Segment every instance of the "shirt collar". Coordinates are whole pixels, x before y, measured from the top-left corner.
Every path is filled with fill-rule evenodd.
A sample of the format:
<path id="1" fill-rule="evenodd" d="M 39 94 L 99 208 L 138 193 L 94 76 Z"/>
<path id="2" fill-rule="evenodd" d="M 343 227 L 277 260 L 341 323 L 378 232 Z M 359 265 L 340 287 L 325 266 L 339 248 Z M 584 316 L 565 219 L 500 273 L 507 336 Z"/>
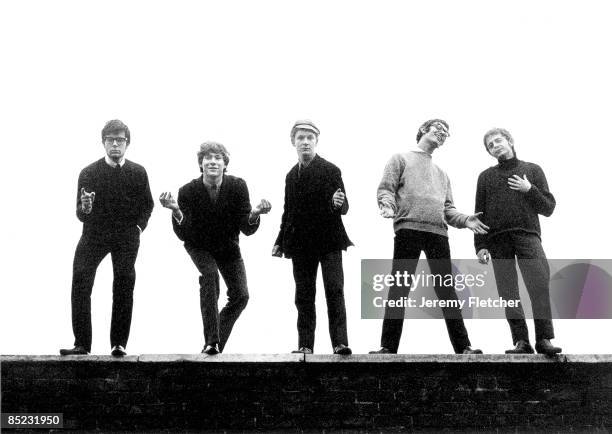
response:
<path id="1" fill-rule="evenodd" d="M 306 164 L 304 164 L 300 161 L 298 159 L 298 166 L 299 170 L 306 168 L 312 165 L 312 164 L 315 160 L 317 158 L 318 154 L 315 153 L 314 157 Z"/>
<path id="2" fill-rule="evenodd" d="M 202 181 L 205 187 L 210 188 L 214 185 L 209 183 L 205 180 L 205 179 L 204 175 L 202 175 Z M 221 176 L 215 184 L 218 190 L 221 185 L 223 180 L 223 176 Z"/>
<path id="3" fill-rule="evenodd" d="M 122 168 L 125 163 L 125 158 L 122 158 L 120 162 L 118 163 L 117 163 L 109 158 L 108 155 L 105 155 L 105 162 L 110 166 L 114 168 L 118 165 L 117 164 Z"/>

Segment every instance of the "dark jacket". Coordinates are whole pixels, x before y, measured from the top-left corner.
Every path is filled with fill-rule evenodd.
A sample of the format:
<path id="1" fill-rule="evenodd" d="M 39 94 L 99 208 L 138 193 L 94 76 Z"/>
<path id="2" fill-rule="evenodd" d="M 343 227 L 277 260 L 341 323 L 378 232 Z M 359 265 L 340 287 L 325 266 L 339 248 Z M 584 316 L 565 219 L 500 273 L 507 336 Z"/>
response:
<path id="1" fill-rule="evenodd" d="M 180 188 L 178 196 L 178 204 L 183 214 L 181 225 L 172 217 L 173 228 L 178 238 L 184 241 L 185 247 L 189 249 L 194 247 L 206 249 L 216 257 L 229 260 L 241 258 L 239 246 L 239 232 L 250 235 L 256 232 L 259 226 L 259 220 L 254 224 L 249 224 L 248 219 L 251 207 L 247 185 L 243 179 L 229 175 L 224 175 L 215 204 L 211 199 L 201 176 L 197 178 Z"/>
<path id="2" fill-rule="evenodd" d="M 334 209 L 332 202 L 332 196 L 339 187 L 346 194 L 340 169 L 316 154 L 312 162 L 298 173 L 299 164 L 295 165 L 286 176 L 285 187 L 284 210 L 280 229 L 275 245 L 280 246 L 282 252 L 286 257 L 290 257 L 296 253 L 306 253 L 323 254 L 338 250 L 345 250 L 349 246 L 353 245 L 347 235 L 340 216 L 348 212 L 348 198 L 340 209 Z"/>
<path id="3" fill-rule="evenodd" d="M 488 168 L 480 174 L 478 179 L 475 206 L 475 212 L 482 212 L 481 221 L 490 227 L 487 235 L 475 235 L 474 239 L 476 252 L 487 247 L 488 241 L 500 233 L 516 231 L 520 231 L 541 236 L 540 224 L 538 215 L 550 216 L 553 212 L 556 204 L 555 198 L 549 190 L 547 180 L 540 166 L 514 158 L 502 161 L 498 165 Z M 526 194 L 509 188 L 508 181 L 514 174 L 522 178 L 525 174 L 532 186 Z"/>
<path id="4" fill-rule="evenodd" d="M 76 212 L 78 219 L 84 223 L 83 228 L 84 233 L 99 233 L 118 232 L 137 225 L 144 231 L 146 227 L 154 205 L 146 171 L 142 166 L 126 159 L 123 167 L 118 170 L 108 165 L 103 158 L 84 168 L 79 175 L 77 191 Z M 86 214 L 82 211 L 80 196 L 82 187 L 88 192 L 96 192 L 91 213 Z"/>

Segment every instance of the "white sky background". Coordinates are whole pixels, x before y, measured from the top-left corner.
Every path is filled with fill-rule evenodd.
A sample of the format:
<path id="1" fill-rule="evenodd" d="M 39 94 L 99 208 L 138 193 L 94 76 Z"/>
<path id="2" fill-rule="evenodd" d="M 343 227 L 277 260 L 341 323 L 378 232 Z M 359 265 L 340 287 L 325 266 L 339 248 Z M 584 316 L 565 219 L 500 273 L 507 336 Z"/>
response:
<path id="1" fill-rule="evenodd" d="M 311 118 L 321 130 L 318 152 L 341 168 L 351 208 L 343 223 L 355 245 L 344 256 L 349 342 L 358 354 L 379 347 L 381 320 L 360 320 L 360 259 L 392 257 L 392 223 L 378 216 L 374 192 L 390 154 L 413 148 L 418 127 L 425 120 L 437 116 L 450 122 L 451 137 L 433 159 L 450 175 L 457 209 L 472 212 L 477 175 L 495 162 L 483 149 L 482 136 L 489 127 L 502 126 L 513 132 L 519 158 L 542 165 L 558 204 L 553 217 L 541 219 L 544 247 L 549 258 L 610 258 L 609 230 L 610 114 L 612 87 L 610 4 L 604 1 L 491 2 L 485 1 L 186 2 L 74 2 L 14 1 L 0 5 L 1 74 L 0 114 L 3 144 L 1 236 L 2 250 L 1 354 L 54 354 L 73 343 L 70 314 L 70 286 L 74 251 L 82 228 L 74 213 L 77 176 L 83 167 L 104 155 L 99 133 L 107 119 L 120 118 L 129 125 L 133 138 L 126 157 L 146 167 L 157 206 L 141 239 L 129 353 L 197 353 L 203 346 L 197 271 L 171 229 L 170 214 L 156 199 L 163 190 L 174 191 L 199 174 L 195 153 L 205 139 L 223 142 L 232 154 L 228 172 L 247 180 L 253 205 L 264 196 L 274 205 L 254 236 L 240 238 L 251 298 L 228 343 L 227 353 L 287 352 L 297 347 L 296 315 L 291 261 L 269 256 L 281 219 L 285 173 L 297 162 L 288 134 L 295 119 Z M 612 321 L 556 320 L 556 341 L 568 353 L 612 353 L 610 338 Z M 109 353 L 112 272 L 109 255 L 99 268 L 92 298 L 94 354 Z M 453 352 L 442 320 L 406 320 L 400 353 L 446 353 Z M 487 353 L 499 353 L 511 346 L 510 330 L 504 320 L 467 320 L 472 343 Z M 315 352 L 331 352 L 322 282 L 317 293 L 318 321 Z M 474 257 L 471 231 L 450 229 L 450 244 L 454 258 Z"/>

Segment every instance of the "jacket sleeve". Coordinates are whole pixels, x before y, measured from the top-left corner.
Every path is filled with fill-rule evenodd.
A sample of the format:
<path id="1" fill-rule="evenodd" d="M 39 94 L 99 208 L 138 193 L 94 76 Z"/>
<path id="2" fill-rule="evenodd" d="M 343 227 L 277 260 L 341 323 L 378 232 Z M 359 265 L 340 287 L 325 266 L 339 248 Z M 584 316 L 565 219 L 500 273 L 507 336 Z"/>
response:
<path id="1" fill-rule="evenodd" d="M 76 211 L 76 215 L 79 220 L 84 223 L 90 220 L 94 214 L 96 210 L 95 201 L 95 197 L 91 213 L 87 214 L 83 212 L 80 199 L 81 193 L 81 189 L 84 188 L 90 194 L 93 190 L 91 182 L 91 174 L 86 170 L 88 169 L 83 169 L 79 175 L 77 188 Z"/>
<path id="2" fill-rule="evenodd" d="M 486 224 L 486 215 L 485 211 L 486 207 L 486 184 L 484 172 L 479 175 L 477 183 L 475 203 L 475 213 L 482 212 L 481 221 Z M 487 248 L 486 239 L 487 241 L 487 235 L 481 235 L 474 233 L 474 244 L 476 253 L 482 249 Z"/>
<path id="3" fill-rule="evenodd" d="M 180 223 L 171 215 L 171 219 L 174 231 L 178 238 L 182 241 L 186 241 L 188 239 L 188 235 L 191 228 L 192 216 L 188 190 L 187 189 L 187 185 L 179 189 L 177 201 L 183 217 Z"/>
<path id="4" fill-rule="evenodd" d="M 284 231 L 286 228 L 288 217 L 288 193 L 289 177 L 289 173 L 285 180 L 285 188 L 284 197 L 283 212 L 281 220 L 281 224 L 280 229 L 278 235 L 274 244 L 280 247 L 282 252 L 283 243 L 283 239 Z"/>
<path id="5" fill-rule="evenodd" d="M 143 202 L 141 208 L 140 214 L 138 218 L 137 223 L 141 230 L 144 231 L 147 225 L 153 209 L 154 203 L 151 192 L 148 177 L 146 172 L 143 168 L 144 183 Z"/>
<path id="6" fill-rule="evenodd" d="M 329 198 L 330 210 L 333 214 L 337 214 L 346 215 L 348 211 L 349 207 L 348 197 L 344 186 L 342 178 L 340 168 L 334 167 L 330 177 L 332 188 L 332 196 Z M 339 208 L 335 208 L 333 205 L 333 195 L 339 188 L 345 195 L 345 199 L 343 205 Z"/>
<path id="7" fill-rule="evenodd" d="M 531 189 L 526 194 L 526 198 L 536 212 L 547 217 L 551 215 L 555 209 L 556 203 L 554 196 L 549 190 L 546 178 L 542 169 L 538 165 L 534 165 L 532 177 L 530 181 L 532 185 Z"/>
<path id="8" fill-rule="evenodd" d="M 453 200 L 452 191 L 450 181 L 448 177 L 446 177 L 447 187 L 446 192 L 446 196 L 444 204 L 444 216 L 447 223 L 451 226 L 458 228 L 465 228 L 468 216 L 459 212 L 454 205 Z"/>
<path id="9" fill-rule="evenodd" d="M 395 154 L 388 162 L 385 166 L 382 179 L 377 190 L 377 201 L 379 206 L 388 206 L 395 212 L 397 212 L 396 195 L 404 168 L 403 160 L 399 154 Z"/>
<path id="10" fill-rule="evenodd" d="M 248 236 L 256 232 L 260 223 L 259 217 L 255 223 L 249 223 L 249 216 L 252 208 L 250 202 L 249 194 L 247 185 L 245 181 L 241 179 L 237 179 L 237 185 L 236 183 L 237 193 L 236 199 L 237 201 L 236 208 L 237 216 L 239 220 L 239 226 L 242 233 Z"/>

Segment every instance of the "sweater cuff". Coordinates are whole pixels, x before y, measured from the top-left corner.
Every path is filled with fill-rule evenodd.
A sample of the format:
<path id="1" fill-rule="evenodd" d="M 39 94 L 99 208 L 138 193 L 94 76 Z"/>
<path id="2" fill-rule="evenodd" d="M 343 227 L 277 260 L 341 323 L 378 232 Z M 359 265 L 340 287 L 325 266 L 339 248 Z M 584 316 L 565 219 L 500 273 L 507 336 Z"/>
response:
<path id="1" fill-rule="evenodd" d="M 537 199 L 541 194 L 540 190 L 538 188 L 535 184 L 532 183 L 531 186 L 530 190 L 529 190 L 525 193 L 526 197 L 527 197 L 531 199 Z"/>

